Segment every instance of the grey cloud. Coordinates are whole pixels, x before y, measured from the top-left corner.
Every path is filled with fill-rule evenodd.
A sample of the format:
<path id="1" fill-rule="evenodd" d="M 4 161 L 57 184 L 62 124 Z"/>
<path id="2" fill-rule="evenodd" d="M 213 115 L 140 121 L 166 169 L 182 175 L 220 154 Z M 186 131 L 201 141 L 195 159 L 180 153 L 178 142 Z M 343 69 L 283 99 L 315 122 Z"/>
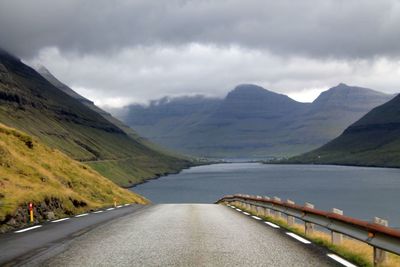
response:
<path id="1" fill-rule="evenodd" d="M 378 56 L 400 56 L 400 2 L 393 0 L 368 1 L 346 0 L 312 0 L 299 1 L 285 0 L 281 1 L 269 0 L 258 1 L 254 0 L 243 1 L 238 0 L 213 1 L 209 0 L 193 1 L 173 0 L 167 1 L 127 0 L 113 1 L 108 0 L 86 1 L 71 0 L 65 1 L 43 0 L 30 1 L 16 0 L 1 0 L 0 5 L 0 45 L 22 57 L 33 57 L 42 47 L 55 46 L 64 51 L 74 51 L 82 54 L 99 52 L 110 53 L 121 48 L 154 45 L 178 46 L 192 43 L 213 44 L 219 46 L 237 45 L 246 48 L 271 51 L 282 56 L 298 55 L 319 58 L 372 58 Z"/>
<path id="2" fill-rule="evenodd" d="M 225 48 L 214 46 L 193 44 L 188 46 L 174 47 L 164 47 L 152 46 L 136 48 L 123 49 L 110 56 L 101 54 L 80 56 L 62 53 L 56 48 L 42 50 L 36 60 L 47 66 L 50 71 L 81 94 L 101 105 L 120 106 L 135 102 L 145 102 L 167 96 L 179 96 L 191 94 L 199 94 L 217 97 L 222 97 L 237 84 L 244 83 L 255 83 L 274 91 L 291 95 L 306 101 L 311 101 L 323 90 L 343 82 L 353 85 L 368 87 L 390 93 L 397 92 L 400 81 L 400 62 L 382 58 L 373 60 L 334 60 L 312 59 L 304 57 L 297 57 L 287 58 L 252 49 L 246 49 L 236 46 Z"/>

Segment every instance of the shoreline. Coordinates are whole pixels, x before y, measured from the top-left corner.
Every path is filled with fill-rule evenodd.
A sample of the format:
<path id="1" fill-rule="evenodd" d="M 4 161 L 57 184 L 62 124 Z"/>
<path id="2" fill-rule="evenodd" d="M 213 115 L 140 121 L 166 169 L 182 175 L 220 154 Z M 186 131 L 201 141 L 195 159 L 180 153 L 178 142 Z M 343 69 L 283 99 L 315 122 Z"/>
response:
<path id="1" fill-rule="evenodd" d="M 370 164 L 358 164 L 334 163 L 312 163 L 292 162 L 261 162 L 262 164 L 271 165 L 309 165 L 314 166 L 312 165 L 331 166 L 335 166 L 352 167 L 356 167 L 375 168 L 394 169 L 400 169 L 400 166 L 386 166 Z"/>
<path id="2" fill-rule="evenodd" d="M 128 189 L 132 189 L 142 184 L 171 175 L 179 174 L 184 170 L 194 167 L 211 165 L 220 164 L 228 164 L 251 163 L 258 163 L 268 165 L 297 165 L 320 166 L 326 166 L 349 167 L 358 167 L 369 168 L 396 169 L 394 170 L 400 169 L 400 167 L 392 167 L 376 165 L 364 165 L 350 164 L 328 163 L 305 163 L 283 162 L 268 162 L 259 160 L 261 161 L 244 161 L 236 162 L 232 161 L 220 162 L 212 162 L 199 164 L 195 164 L 181 169 L 177 171 L 166 172 L 149 178 L 147 178 L 142 181 L 126 186 L 120 186 L 123 188 Z"/>
<path id="3" fill-rule="evenodd" d="M 159 174 L 157 174 L 154 176 L 132 184 L 127 186 L 121 186 L 122 188 L 127 189 L 131 189 L 137 186 L 151 181 L 154 180 L 171 175 L 178 174 L 187 169 L 189 169 L 193 167 L 210 165 L 214 164 L 218 164 L 214 162 L 207 162 L 209 163 L 194 164 L 184 167 L 179 170 L 167 172 Z"/>

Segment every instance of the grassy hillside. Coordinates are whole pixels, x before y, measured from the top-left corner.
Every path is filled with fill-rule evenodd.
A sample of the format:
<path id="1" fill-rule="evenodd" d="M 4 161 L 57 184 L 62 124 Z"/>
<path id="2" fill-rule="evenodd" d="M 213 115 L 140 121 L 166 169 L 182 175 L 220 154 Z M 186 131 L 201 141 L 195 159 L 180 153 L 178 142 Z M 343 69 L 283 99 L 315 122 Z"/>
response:
<path id="1" fill-rule="evenodd" d="M 40 74 L 53 85 L 70 96 L 78 100 L 83 104 L 100 115 L 109 122 L 120 129 L 131 138 L 141 144 L 145 146 L 166 156 L 170 156 L 174 157 L 178 159 L 188 160 L 188 158 L 184 156 L 163 148 L 156 144 L 151 142 L 147 139 L 142 137 L 131 128 L 119 120 L 114 117 L 109 113 L 95 105 L 93 102 L 75 92 L 75 91 L 65 84 L 60 81 L 47 69 L 43 66 L 39 66 L 37 69 L 38 73 Z"/>
<path id="2" fill-rule="evenodd" d="M 83 212 L 89 210 L 112 205 L 115 197 L 118 203 L 135 203 L 146 204 L 147 200 L 127 190 L 121 188 L 89 167 L 73 160 L 61 152 L 45 145 L 28 135 L 15 129 L 0 124 L 0 231 L 4 231 L 10 228 L 24 225 L 28 220 L 27 204 L 32 201 L 36 208 L 35 213 L 39 215 L 38 220 L 43 220 L 50 217 L 49 212 L 53 212 L 55 217 L 60 217 Z"/>
<path id="3" fill-rule="evenodd" d="M 400 167 L 400 97 L 399 95 L 390 101 L 372 110 L 359 120 L 346 129 L 340 136 L 318 149 L 297 157 L 289 159 L 289 162 L 300 163 L 331 164 L 361 165 L 368 166 Z"/>
<path id="4" fill-rule="evenodd" d="M 43 142 L 52 147 L 61 150 L 69 156 L 79 161 L 86 162 L 107 177 L 121 185 L 127 186 L 164 173 L 175 172 L 190 165 L 189 161 L 163 153 L 150 147 L 132 134 L 128 134 L 123 130 L 105 118 L 99 113 L 56 87 L 31 68 L 27 66 L 13 56 L 0 52 L 0 122 L 28 133 L 39 138 Z M 106 167 L 113 166 L 112 171 Z"/>

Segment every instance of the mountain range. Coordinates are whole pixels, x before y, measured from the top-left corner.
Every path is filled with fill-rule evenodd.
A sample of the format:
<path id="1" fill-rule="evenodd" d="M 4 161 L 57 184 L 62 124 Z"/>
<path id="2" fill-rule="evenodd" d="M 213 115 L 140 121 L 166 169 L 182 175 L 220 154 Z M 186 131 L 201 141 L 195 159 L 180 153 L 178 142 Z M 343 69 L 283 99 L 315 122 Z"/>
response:
<path id="1" fill-rule="evenodd" d="M 308 153 L 289 159 L 288 162 L 293 163 L 334 164 L 347 165 L 377 166 L 392 167 L 400 167 L 400 95 L 397 95 L 395 98 L 384 104 L 373 109 L 360 119 L 347 128 L 341 135 L 328 143 L 317 149 Z"/>
<path id="2" fill-rule="evenodd" d="M 45 78 L 32 68 L 23 63 L 20 59 L 0 49 L 0 122 L 6 125 L 23 131 L 38 138 L 47 145 L 63 152 L 68 156 L 89 165 L 106 177 L 123 186 L 128 186 L 165 173 L 178 171 L 192 164 L 187 160 L 157 149 L 146 140 L 140 137 L 132 130 L 106 112 L 95 106 L 92 102 L 77 94 L 70 88 L 59 81 L 47 71 Z"/>
<path id="3" fill-rule="evenodd" d="M 165 97 L 161 99 L 152 101 L 149 105 L 131 105 L 124 108 L 124 112 L 119 112 L 121 120 L 136 130 L 140 134 L 154 142 L 183 153 L 197 156 L 222 158 L 258 158 L 291 156 L 309 151 L 318 147 L 340 135 L 345 128 L 360 118 L 373 108 L 390 100 L 394 96 L 381 93 L 370 89 L 351 86 L 342 83 L 320 94 L 318 98 L 311 103 L 302 103 L 294 100 L 285 95 L 273 92 L 256 85 L 248 84 L 239 85 L 231 91 L 222 99 L 200 96 L 172 98 Z"/>

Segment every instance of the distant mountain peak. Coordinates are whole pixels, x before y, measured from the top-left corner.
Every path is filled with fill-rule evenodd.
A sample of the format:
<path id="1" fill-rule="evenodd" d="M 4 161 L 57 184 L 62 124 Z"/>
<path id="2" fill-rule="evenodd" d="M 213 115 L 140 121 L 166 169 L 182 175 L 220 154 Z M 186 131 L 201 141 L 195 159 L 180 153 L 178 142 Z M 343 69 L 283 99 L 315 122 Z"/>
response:
<path id="1" fill-rule="evenodd" d="M 343 83 L 339 83 L 338 85 L 331 88 L 326 91 L 325 92 L 325 93 L 334 92 L 350 92 L 357 93 L 361 92 L 366 93 L 373 93 L 382 95 L 386 95 L 384 93 L 367 88 L 357 86 L 353 86 Z"/>
<path id="2" fill-rule="evenodd" d="M 342 82 L 340 83 L 335 87 L 333 88 L 346 88 L 351 87 L 345 83 Z"/>
<path id="3" fill-rule="evenodd" d="M 260 86 L 253 84 L 239 84 L 241 85 L 237 85 L 230 93 L 237 94 L 264 94 L 268 93 L 277 94 L 277 93 L 270 91 Z"/>
<path id="4" fill-rule="evenodd" d="M 378 93 L 380 93 L 371 89 L 361 87 L 357 86 L 353 86 L 343 83 L 339 83 L 338 85 L 331 88 L 326 91 L 327 93 L 331 92 L 340 93 L 345 93 L 361 91 L 367 92 L 368 91 L 373 91 Z"/>
<path id="5" fill-rule="evenodd" d="M 240 84 L 236 86 L 233 90 L 233 91 L 250 90 L 266 90 L 266 89 L 260 86 L 253 84 Z"/>
<path id="6" fill-rule="evenodd" d="M 233 90 L 229 92 L 226 98 L 228 100 L 230 99 L 239 97 L 240 98 L 244 97 L 247 98 L 264 98 L 262 99 L 274 97 L 284 98 L 291 99 L 285 95 L 270 91 L 260 86 L 252 84 L 241 84 L 237 86 L 236 86 Z"/>
<path id="7" fill-rule="evenodd" d="M 321 108 L 322 106 L 329 107 L 335 106 L 340 107 L 358 108 L 368 106 L 375 106 L 390 100 L 391 96 L 387 94 L 381 92 L 366 88 L 355 86 L 350 86 L 344 83 L 340 83 L 336 86 L 331 88 L 326 91 L 322 92 L 318 97 L 312 104 L 314 108 Z"/>

